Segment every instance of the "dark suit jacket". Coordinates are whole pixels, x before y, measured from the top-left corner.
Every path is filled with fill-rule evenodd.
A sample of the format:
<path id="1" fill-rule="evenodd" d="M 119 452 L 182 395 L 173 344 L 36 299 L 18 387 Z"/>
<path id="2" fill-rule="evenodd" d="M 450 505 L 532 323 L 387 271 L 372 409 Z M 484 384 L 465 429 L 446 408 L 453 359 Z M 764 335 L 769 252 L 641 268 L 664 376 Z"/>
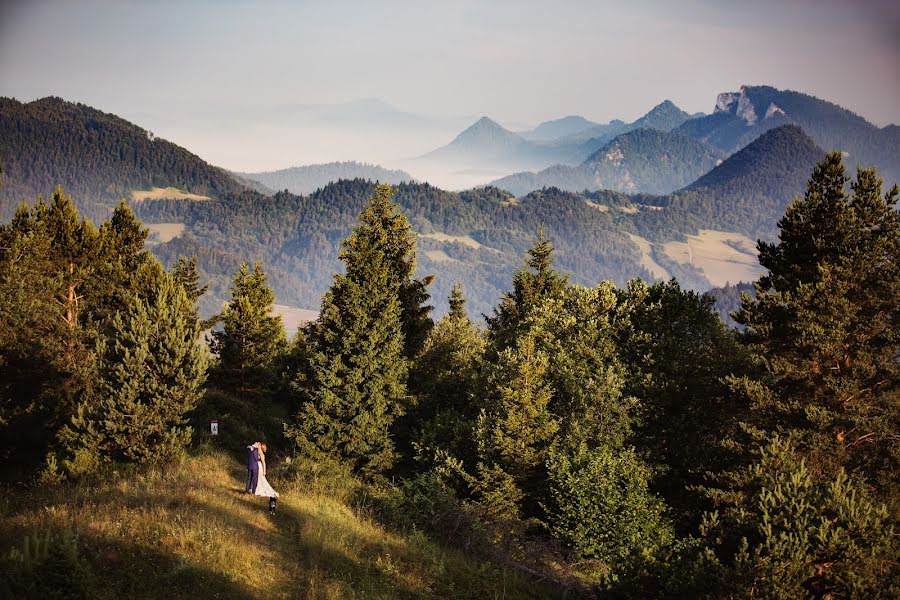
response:
<path id="1" fill-rule="evenodd" d="M 257 447 L 253 447 L 248 449 L 248 469 L 252 471 L 258 470 L 259 453 Z"/>

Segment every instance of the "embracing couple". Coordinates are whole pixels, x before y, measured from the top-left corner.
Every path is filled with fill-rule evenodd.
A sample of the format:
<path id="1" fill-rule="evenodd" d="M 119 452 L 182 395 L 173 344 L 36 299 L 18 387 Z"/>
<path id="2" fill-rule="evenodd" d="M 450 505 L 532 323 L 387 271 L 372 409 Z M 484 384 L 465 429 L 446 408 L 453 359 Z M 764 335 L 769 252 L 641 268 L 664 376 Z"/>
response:
<path id="1" fill-rule="evenodd" d="M 271 486 L 268 482 L 266 476 L 266 467 L 265 454 L 267 447 L 264 442 L 256 442 L 248 447 L 248 474 L 245 493 L 269 498 L 269 513 L 274 515 L 276 506 L 277 499 L 279 495 Z"/>

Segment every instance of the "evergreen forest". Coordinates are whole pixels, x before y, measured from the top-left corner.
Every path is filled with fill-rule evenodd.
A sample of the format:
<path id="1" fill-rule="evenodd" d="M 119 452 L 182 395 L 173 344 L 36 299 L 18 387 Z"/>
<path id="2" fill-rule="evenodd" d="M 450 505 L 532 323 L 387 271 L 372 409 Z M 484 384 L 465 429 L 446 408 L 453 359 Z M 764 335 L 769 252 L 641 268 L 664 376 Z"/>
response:
<path id="1" fill-rule="evenodd" d="M 0 475 L 6 487 L 0 511 L 0 596 L 23 598 L 150 597 L 147 586 L 176 591 L 168 597 L 258 598 L 261 583 L 230 574 L 244 562 L 264 562 L 261 576 L 284 577 L 267 590 L 273 597 L 896 598 L 900 595 L 898 462 L 900 458 L 900 187 L 886 187 L 875 168 L 847 169 L 839 152 L 819 153 L 811 165 L 805 147 L 783 171 L 803 170 L 805 193 L 759 207 L 760 212 L 782 211 L 777 228 L 756 245 L 764 272 L 749 293 L 733 285 L 717 293 L 731 303 L 735 328 L 724 323 L 712 297 L 670 281 L 626 279 L 616 264 L 637 262 L 625 229 L 613 227 L 615 214 L 587 206 L 583 195 L 547 188 L 518 201 L 496 187 L 451 194 L 425 184 L 345 181 L 304 196 L 233 189 L 225 202 L 145 201 L 137 214 L 124 200 L 109 211 L 80 215 L 72 196 L 102 193 L 79 185 L 20 206 L 0 229 Z M 266 521 L 262 505 L 247 530 L 232 535 L 227 525 L 253 508 L 234 492 L 203 483 L 187 489 L 179 472 L 202 482 L 241 480 L 246 445 L 267 441 L 282 511 Z M 480 247 L 453 245 L 488 262 L 496 248 L 519 258 L 460 284 L 464 271 L 423 269 L 417 235 L 429 229 L 463 237 L 477 230 Z M 209 238 L 203 247 L 189 235 L 155 255 L 146 248 L 149 216 L 156 221 L 183 221 Z M 686 225 L 699 228 L 716 207 L 702 202 L 704 186 L 716 185 L 714 172 L 673 198 L 643 197 L 645 205 L 695 202 L 706 210 L 684 212 Z M 319 306 L 318 317 L 289 338 L 272 307 L 283 298 Z M 200 263 L 229 271 L 225 305 L 205 319 L 198 305 L 211 283 Z M 628 217 L 631 230 L 653 238 L 655 210 Z M 790 126 L 764 135 L 775 146 L 803 133 Z M 610 192 L 607 206 L 628 206 L 637 199 Z M 255 536 L 266 540 L 260 551 L 237 550 Z M 514 220 L 529 232 L 513 238 L 503 225 Z M 499 298 L 488 307 L 479 285 L 491 286 Z M 206 570 L 177 555 L 210 557 Z M 571 274 L 591 271 L 597 284 Z"/>

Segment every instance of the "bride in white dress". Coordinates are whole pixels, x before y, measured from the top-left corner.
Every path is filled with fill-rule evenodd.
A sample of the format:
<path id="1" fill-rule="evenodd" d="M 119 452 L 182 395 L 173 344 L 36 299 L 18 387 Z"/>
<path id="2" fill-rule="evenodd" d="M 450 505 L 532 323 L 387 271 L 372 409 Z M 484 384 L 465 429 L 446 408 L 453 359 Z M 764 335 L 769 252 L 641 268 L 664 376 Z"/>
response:
<path id="1" fill-rule="evenodd" d="M 268 449 L 264 443 L 260 443 L 258 450 L 260 459 L 258 463 L 259 474 L 256 488 L 253 493 L 257 496 L 270 498 L 269 508 L 270 506 L 270 513 L 274 514 L 275 510 L 276 499 L 279 497 L 279 493 L 274 490 L 269 483 L 266 477 L 266 470 L 265 451 Z"/>

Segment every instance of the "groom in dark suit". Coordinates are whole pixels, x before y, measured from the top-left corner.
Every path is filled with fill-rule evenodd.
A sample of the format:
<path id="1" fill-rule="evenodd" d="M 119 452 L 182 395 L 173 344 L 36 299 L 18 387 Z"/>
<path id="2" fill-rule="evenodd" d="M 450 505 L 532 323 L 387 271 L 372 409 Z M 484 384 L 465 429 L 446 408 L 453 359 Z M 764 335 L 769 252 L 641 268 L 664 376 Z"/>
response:
<path id="1" fill-rule="evenodd" d="M 256 442 L 248 447 L 248 473 L 245 493 L 252 494 L 256 491 L 259 474 L 259 455 L 258 450 L 259 446 L 259 442 Z"/>

